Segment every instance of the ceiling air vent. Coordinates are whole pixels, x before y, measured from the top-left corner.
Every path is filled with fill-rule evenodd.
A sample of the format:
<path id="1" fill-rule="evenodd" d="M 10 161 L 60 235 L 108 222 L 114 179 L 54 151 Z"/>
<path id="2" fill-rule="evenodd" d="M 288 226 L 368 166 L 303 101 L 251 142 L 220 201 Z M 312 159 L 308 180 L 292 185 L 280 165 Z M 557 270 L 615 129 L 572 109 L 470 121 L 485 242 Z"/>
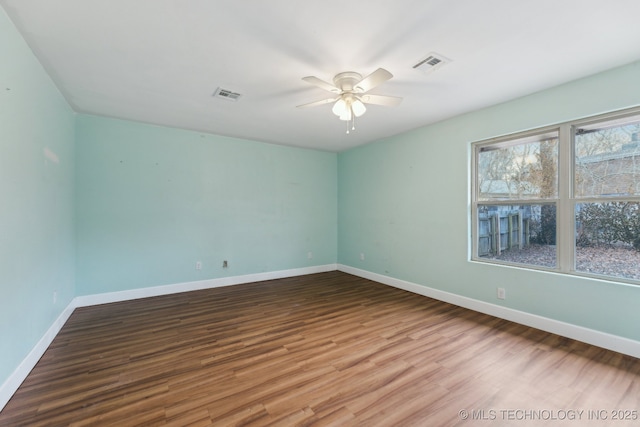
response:
<path id="1" fill-rule="evenodd" d="M 238 93 L 218 87 L 212 96 L 219 98 L 233 101 L 237 101 L 242 95 Z"/>
<path id="2" fill-rule="evenodd" d="M 451 61 L 447 58 L 439 54 L 431 52 L 433 53 L 428 54 L 427 57 L 417 63 L 417 64 L 412 67 L 425 73 L 432 72 L 441 67 L 447 63 Z"/>

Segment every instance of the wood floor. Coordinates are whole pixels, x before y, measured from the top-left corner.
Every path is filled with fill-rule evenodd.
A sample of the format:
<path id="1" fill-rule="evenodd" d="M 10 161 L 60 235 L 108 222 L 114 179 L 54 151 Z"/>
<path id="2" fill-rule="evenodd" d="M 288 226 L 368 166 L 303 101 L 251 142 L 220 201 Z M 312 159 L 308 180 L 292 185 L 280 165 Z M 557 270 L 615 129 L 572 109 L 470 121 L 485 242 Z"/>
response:
<path id="1" fill-rule="evenodd" d="M 423 297 L 339 272 L 334 272 L 158 297 L 77 309 L 0 415 L 1 426 L 87 426 L 110 425 L 188 426 L 229 425 L 257 426 L 332 425 L 395 426 L 598 425 L 627 426 L 640 425 L 640 360 Z"/>

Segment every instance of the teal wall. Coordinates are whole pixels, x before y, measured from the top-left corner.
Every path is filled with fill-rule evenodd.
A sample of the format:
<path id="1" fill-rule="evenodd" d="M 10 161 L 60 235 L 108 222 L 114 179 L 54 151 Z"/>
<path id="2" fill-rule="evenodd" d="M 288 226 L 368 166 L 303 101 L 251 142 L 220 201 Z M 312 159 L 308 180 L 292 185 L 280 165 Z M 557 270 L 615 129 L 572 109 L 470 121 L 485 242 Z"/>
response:
<path id="1" fill-rule="evenodd" d="M 192 281 L 329 264 L 337 262 L 337 154 L 287 147 L 79 114 L 77 121 L 76 183 L 77 283 L 79 296 Z M 202 270 L 195 270 L 196 261 L 202 261 Z M 222 269 L 222 260 L 228 260 L 229 268 Z M 313 252 L 313 259 L 308 259 L 308 252 Z"/>
<path id="2" fill-rule="evenodd" d="M 73 226 L 74 114 L 6 15 L 0 7 L 0 289 L 2 293 L 0 300 L 0 385 L 8 378 L 74 297 L 74 230 Z M 57 292 L 57 302 L 53 302 L 53 292 Z"/>
<path id="3" fill-rule="evenodd" d="M 633 339 L 640 340 L 640 287 L 542 272 L 469 262 L 470 212 L 470 142 L 628 107 L 640 105 L 640 62 L 629 65 L 496 106 L 474 112 L 339 154 L 338 165 L 339 181 L 339 263 L 483 301 Z M 497 286 L 506 288 L 507 300 L 496 300 Z"/>

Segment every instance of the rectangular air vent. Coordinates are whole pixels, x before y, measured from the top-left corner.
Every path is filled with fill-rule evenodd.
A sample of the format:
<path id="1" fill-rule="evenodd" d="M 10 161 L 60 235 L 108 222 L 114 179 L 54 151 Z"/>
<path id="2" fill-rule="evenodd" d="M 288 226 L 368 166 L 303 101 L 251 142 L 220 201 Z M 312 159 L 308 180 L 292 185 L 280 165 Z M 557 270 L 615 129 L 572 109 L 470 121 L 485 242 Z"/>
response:
<path id="1" fill-rule="evenodd" d="M 218 87 L 220 88 L 217 88 L 213 95 L 213 96 L 218 98 L 225 99 L 233 101 L 237 101 L 242 95 L 238 93 L 228 90 Z"/>
<path id="2" fill-rule="evenodd" d="M 447 63 L 451 61 L 447 58 L 439 54 L 432 52 L 412 67 L 421 71 L 427 73 L 434 71 Z"/>

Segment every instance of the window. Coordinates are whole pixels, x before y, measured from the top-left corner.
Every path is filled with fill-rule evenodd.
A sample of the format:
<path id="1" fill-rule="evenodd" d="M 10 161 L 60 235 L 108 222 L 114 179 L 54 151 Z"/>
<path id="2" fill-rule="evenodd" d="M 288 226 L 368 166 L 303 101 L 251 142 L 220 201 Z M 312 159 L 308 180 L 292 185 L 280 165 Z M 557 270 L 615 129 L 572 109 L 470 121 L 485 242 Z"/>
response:
<path id="1" fill-rule="evenodd" d="M 640 111 L 629 112 L 562 124 L 558 126 L 473 144 L 472 245 L 472 258 L 477 261 L 515 265 L 581 275 L 599 276 L 640 283 Z"/>
<path id="2" fill-rule="evenodd" d="M 484 259 L 553 268 L 557 265 L 556 242 L 556 217 L 558 193 L 558 130 L 530 135 L 499 142 L 479 145 L 476 148 L 477 164 L 477 192 L 476 215 L 478 227 L 477 238 L 477 256 Z"/>
<path id="3" fill-rule="evenodd" d="M 574 172 L 575 228 L 576 232 L 575 253 L 576 271 L 640 280 L 640 140 L 640 116 L 632 116 L 574 126 Z"/>

